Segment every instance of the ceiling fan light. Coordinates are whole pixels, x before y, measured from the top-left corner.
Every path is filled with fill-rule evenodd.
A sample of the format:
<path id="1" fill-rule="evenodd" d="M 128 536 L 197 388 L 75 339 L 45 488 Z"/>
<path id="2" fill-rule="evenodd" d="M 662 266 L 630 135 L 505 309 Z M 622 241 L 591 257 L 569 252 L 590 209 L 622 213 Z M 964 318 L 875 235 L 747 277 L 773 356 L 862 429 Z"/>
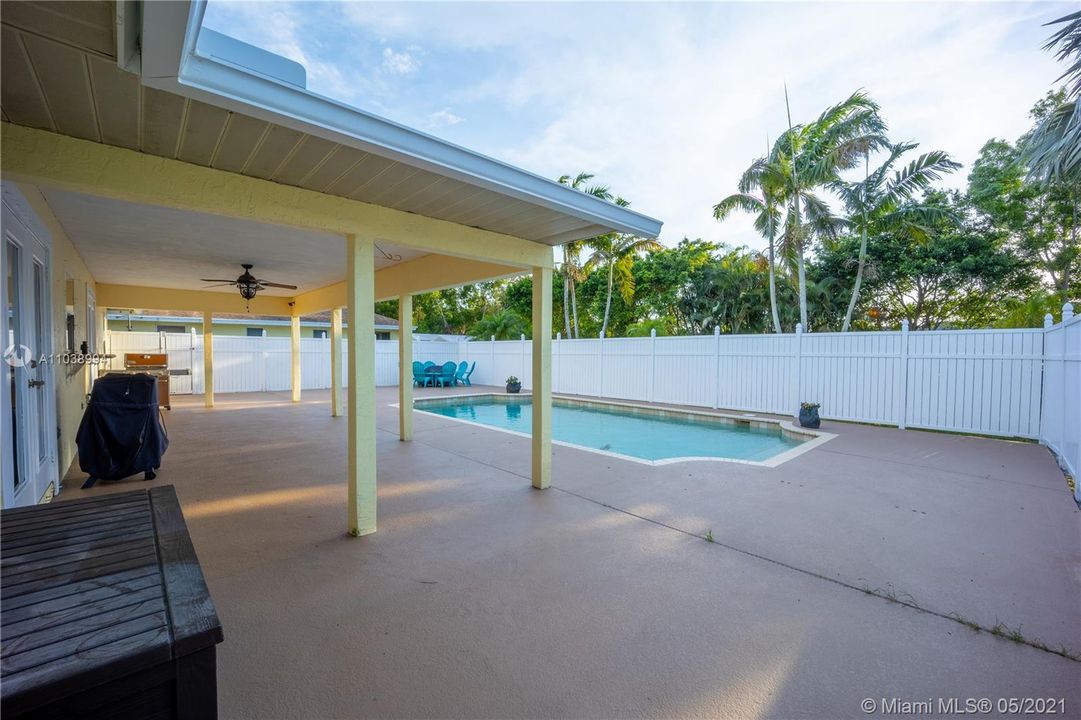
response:
<path id="1" fill-rule="evenodd" d="M 243 298 L 247 300 L 254 299 L 259 288 L 257 284 L 253 283 L 238 283 L 238 288 Z"/>

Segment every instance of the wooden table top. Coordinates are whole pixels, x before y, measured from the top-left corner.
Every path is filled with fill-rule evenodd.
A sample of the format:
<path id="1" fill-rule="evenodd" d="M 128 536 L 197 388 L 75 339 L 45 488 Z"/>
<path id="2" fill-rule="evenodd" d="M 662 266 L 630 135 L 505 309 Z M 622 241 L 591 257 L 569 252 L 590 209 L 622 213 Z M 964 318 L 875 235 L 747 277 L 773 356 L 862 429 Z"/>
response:
<path id="1" fill-rule="evenodd" d="M 164 663 L 223 641 L 223 634 L 172 485 L 4 511 L 0 514 L 0 707 L 4 713 L 19 713 L 151 666 Z"/>

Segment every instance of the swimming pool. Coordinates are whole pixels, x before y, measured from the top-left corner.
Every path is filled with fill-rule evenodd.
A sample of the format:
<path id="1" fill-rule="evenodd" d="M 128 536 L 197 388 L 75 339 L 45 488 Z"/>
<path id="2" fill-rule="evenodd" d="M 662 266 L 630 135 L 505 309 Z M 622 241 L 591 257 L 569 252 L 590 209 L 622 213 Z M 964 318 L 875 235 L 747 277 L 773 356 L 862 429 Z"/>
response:
<path id="1" fill-rule="evenodd" d="M 831 438 L 829 434 L 798 429 L 790 424 L 774 420 L 666 409 L 619 403 L 553 397 L 552 424 L 553 442 L 651 464 L 662 464 L 695 460 L 715 460 L 775 466 Z M 528 436 L 532 428 L 532 409 L 530 396 L 490 394 L 417 399 L 414 409 L 458 421 L 478 424 L 506 432 Z"/>

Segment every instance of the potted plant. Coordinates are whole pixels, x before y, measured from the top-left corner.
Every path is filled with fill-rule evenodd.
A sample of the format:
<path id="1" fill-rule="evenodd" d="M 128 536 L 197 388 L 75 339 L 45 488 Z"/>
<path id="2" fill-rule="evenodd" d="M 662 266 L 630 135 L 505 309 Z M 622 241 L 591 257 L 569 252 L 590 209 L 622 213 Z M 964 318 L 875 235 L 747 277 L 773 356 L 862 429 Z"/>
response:
<path id="1" fill-rule="evenodd" d="M 519 393 L 521 389 L 521 384 L 518 378 L 514 376 L 509 376 L 506 381 L 506 389 L 507 393 Z"/>
<path id="2" fill-rule="evenodd" d="M 817 429 L 820 425 L 819 408 L 821 404 L 810 402 L 802 402 L 800 406 L 799 417 L 799 422 L 802 427 Z"/>

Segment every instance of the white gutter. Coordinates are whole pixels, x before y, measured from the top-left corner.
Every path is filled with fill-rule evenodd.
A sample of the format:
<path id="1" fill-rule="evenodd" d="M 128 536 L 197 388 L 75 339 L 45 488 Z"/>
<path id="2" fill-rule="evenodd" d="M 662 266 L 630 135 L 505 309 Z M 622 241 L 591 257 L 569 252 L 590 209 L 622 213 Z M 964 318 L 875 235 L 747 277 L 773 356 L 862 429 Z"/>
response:
<path id="1" fill-rule="evenodd" d="M 456 145 L 311 92 L 292 83 L 225 60 L 218 53 L 210 54 L 199 38 L 206 0 L 186 0 L 177 2 L 138 2 L 142 17 L 141 53 L 137 59 L 120 60 L 122 67 L 142 74 L 142 84 L 248 115 L 462 181 L 584 220 L 613 230 L 653 238 L 660 233 L 662 222 Z M 134 3 L 118 3 L 118 25 L 122 26 Z"/>

